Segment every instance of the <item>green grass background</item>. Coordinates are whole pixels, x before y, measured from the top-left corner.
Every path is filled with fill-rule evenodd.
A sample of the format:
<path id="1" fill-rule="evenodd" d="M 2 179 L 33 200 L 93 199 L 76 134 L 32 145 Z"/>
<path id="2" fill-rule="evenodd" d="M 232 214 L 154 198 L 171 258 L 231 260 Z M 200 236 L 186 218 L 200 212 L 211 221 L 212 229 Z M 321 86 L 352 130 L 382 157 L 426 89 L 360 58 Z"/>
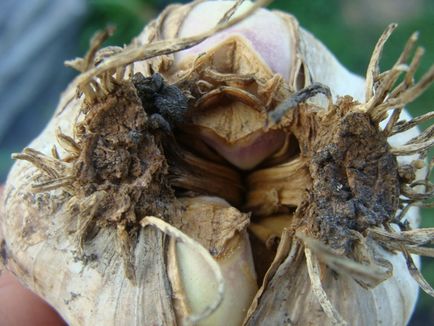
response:
<path id="1" fill-rule="evenodd" d="M 310 31 L 327 46 L 346 67 L 359 74 L 364 75 L 375 43 L 386 26 L 393 21 L 399 23 L 399 27 L 388 42 L 382 61 L 382 70 L 386 69 L 394 63 L 408 37 L 417 29 L 420 33 L 419 44 L 426 48 L 426 54 L 422 61 L 418 77 L 434 62 L 434 0 L 420 0 L 413 3 L 413 8 L 410 13 L 402 6 L 390 0 L 382 2 L 355 0 L 321 0 L 299 1 L 277 0 L 269 7 L 293 13 L 300 20 L 300 25 Z M 90 38 L 96 30 L 101 29 L 109 23 L 117 25 L 117 32 L 107 43 L 121 45 L 127 42 L 143 28 L 144 24 L 157 15 L 167 2 L 143 0 L 90 0 L 87 21 L 83 28 L 79 46 L 81 54 L 85 52 Z M 416 312 L 410 325 L 434 325 L 434 299 L 421 293 Z M 428 91 L 408 107 L 410 112 L 415 116 L 434 109 L 434 90 L 432 86 Z M 423 273 L 429 282 L 434 285 L 434 260 L 423 259 Z M 10 153 L 0 149 L 0 172 L 8 170 L 11 164 Z M 423 210 L 423 225 L 427 227 L 434 226 L 433 210 Z M 47 108 L 50 112 L 55 108 Z"/>

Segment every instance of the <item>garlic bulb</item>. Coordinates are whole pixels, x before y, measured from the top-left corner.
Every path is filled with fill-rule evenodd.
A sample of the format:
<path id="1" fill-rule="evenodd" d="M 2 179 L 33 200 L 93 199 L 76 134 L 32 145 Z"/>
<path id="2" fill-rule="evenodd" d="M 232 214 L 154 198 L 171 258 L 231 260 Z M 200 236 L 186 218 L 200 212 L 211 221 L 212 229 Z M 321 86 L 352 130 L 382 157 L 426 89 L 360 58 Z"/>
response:
<path id="1" fill-rule="evenodd" d="M 298 26 L 297 20 L 288 14 L 258 9 L 264 1 L 197 1 L 189 4 L 170 6 L 127 47 L 98 49 L 110 31 L 96 35 L 87 56 L 67 63 L 82 73 L 65 91 L 54 116 L 42 134 L 14 158 L 18 160 L 9 176 L 2 205 L 4 241 L 0 242 L 5 265 L 26 285 L 48 301 L 70 325 L 172 325 L 179 324 L 224 325 L 288 324 L 305 325 L 406 325 L 417 298 L 418 284 L 429 293 L 434 293 L 418 271 L 418 254 L 433 255 L 433 250 L 423 246 L 433 240 L 433 229 L 418 230 L 418 206 L 432 197 L 423 159 L 434 140 L 429 132 L 420 133 L 413 126 L 432 117 L 432 112 L 413 121 L 402 108 L 431 84 L 434 74 L 432 69 L 417 82 L 412 81 L 420 57 L 419 53 L 407 64 L 416 37 L 412 37 L 392 69 L 380 74 L 378 62 L 383 46 L 395 26 L 390 25 L 376 46 L 365 80 L 347 71 L 316 38 Z M 393 86 L 403 74 L 403 82 Z"/>

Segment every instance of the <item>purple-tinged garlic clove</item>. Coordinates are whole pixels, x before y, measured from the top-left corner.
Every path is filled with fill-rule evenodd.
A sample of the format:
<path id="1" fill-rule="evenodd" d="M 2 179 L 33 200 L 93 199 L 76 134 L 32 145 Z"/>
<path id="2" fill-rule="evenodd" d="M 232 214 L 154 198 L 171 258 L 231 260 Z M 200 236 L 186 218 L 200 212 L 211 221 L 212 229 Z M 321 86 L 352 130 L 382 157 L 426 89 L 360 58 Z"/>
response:
<path id="1" fill-rule="evenodd" d="M 226 141 L 214 133 L 213 131 L 205 129 L 201 129 L 199 133 L 204 142 L 215 150 L 229 162 L 241 170 L 249 170 L 255 167 L 278 150 L 284 145 L 286 136 L 283 131 L 275 130 L 264 132 L 260 130 L 231 144 Z"/>

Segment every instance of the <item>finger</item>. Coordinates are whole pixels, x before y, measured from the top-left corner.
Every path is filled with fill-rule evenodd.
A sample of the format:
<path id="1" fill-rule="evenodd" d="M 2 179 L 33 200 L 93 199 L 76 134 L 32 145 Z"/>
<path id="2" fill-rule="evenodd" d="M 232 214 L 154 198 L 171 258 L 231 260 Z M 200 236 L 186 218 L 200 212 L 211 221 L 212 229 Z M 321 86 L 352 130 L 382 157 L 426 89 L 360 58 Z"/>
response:
<path id="1" fill-rule="evenodd" d="M 49 326 L 66 325 L 60 317 L 50 306 L 35 294 L 22 286 L 12 274 L 8 272 L 3 272 L 0 278 L 0 326 L 4 326 L 45 325 Z"/>

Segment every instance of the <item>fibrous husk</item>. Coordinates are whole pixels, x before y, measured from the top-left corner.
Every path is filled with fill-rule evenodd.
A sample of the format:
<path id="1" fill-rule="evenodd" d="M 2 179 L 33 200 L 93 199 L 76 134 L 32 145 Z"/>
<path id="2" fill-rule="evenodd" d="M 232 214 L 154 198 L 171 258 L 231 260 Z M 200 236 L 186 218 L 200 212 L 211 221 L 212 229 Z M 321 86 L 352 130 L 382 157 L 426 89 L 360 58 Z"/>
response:
<path id="1" fill-rule="evenodd" d="M 197 324 L 402 325 L 409 321 L 417 296 L 417 282 L 430 295 L 434 292 L 418 271 L 418 257 L 411 254 L 432 256 L 432 229 L 417 230 L 418 205 L 429 205 L 433 187 L 429 180 L 432 162 L 425 168 L 426 151 L 433 145 L 432 128 L 420 134 L 414 126 L 433 117 L 431 113 L 412 120 L 402 107 L 419 95 L 433 81 L 433 68 L 416 83 L 413 76 L 420 59 L 420 50 L 408 64 L 416 38 L 413 34 L 396 64 L 383 74 L 378 67 L 381 51 L 394 26 L 388 28 L 376 46 L 365 80 L 348 72 L 318 40 L 298 26 L 295 18 L 282 12 L 253 11 L 264 2 L 197 2 L 169 7 L 128 46 L 98 49 L 111 30 L 94 37 L 87 55 L 68 64 L 82 72 L 63 94 L 55 115 L 42 134 L 14 158 L 18 160 L 10 174 L 2 207 L 4 239 L 1 244 L 3 262 L 22 282 L 45 299 L 72 325 L 165 324 Z M 248 31 L 262 23 L 274 31 L 284 31 L 288 39 L 268 40 L 269 31 L 252 35 Z M 204 14 L 207 18 L 200 28 L 195 24 Z M 274 53 L 266 51 L 276 48 L 286 50 Z M 282 54 L 285 65 L 276 60 Z"/>

